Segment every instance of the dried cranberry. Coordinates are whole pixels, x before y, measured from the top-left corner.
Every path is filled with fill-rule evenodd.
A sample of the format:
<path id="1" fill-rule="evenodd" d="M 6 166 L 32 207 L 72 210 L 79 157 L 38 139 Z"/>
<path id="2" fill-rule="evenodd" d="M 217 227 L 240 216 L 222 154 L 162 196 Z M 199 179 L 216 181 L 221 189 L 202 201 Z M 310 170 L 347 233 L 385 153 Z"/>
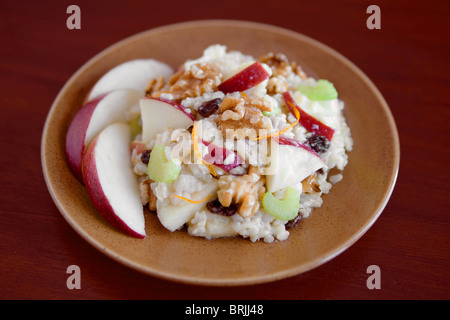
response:
<path id="1" fill-rule="evenodd" d="M 141 154 L 141 160 L 144 164 L 148 164 L 150 158 L 151 150 L 144 150 Z"/>
<path id="2" fill-rule="evenodd" d="M 329 148 L 330 144 L 329 140 L 326 137 L 312 134 L 308 137 L 307 138 L 307 145 L 313 150 L 317 153 L 322 153 L 326 151 Z"/>
<path id="3" fill-rule="evenodd" d="M 212 100 L 204 102 L 198 109 L 198 113 L 202 116 L 204 117 L 208 117 L 217 111 L 218 108 L 222 101 L 222 99 L 221 98 L 217 98 Z"/>
<path id="4" fill-rule="evenodd" d="M 207 208 L 210 212 L 219 214 L 225 216 L 231 216 L 237 213 L 237 209 L 236 205 L 232 204 L 228 207 L 224 207 L 220 202 L 220 201 L 216 199 L 216 200 L 208 202 L 207 204 Z"/>

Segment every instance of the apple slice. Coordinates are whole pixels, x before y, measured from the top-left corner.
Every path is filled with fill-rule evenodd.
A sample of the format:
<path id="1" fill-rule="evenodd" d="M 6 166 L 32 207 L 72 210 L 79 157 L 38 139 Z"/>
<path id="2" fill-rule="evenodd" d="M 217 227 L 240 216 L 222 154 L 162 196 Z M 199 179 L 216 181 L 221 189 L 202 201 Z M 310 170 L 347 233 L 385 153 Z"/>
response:
<path id="1" fill-rule="evenodd" d="M 144 143 L 148 143 L 160 133 L 167 128 L 180 129 L 186 129 L 193 125 L 195 119 L 189 109 L 174 101 L 158 98 L 140 98 L 140 105 L 143 131 L 142 134 L 142 139 Z"/>
<path id="2" fill-rule="evenodd" d="M 145 229 L 145 222 L 142 203 L 139 194 L 139 188 L 137 179 L 132 168 L 130 149 L 131 135 L 129 125 L 122 123 L 116 123 L 108 126 L 94 139 L 87 149 L 83 162 L 83 176 L 88 193 L 95 207 L 102 216 L 113 226 L 118 230 L 128 235 L 138 238 L 143 238 L 146 236 Z"/>
<path id="3" fill-rule="evenodd" d="M 300 108 L 296 103 L 289 91 L 283 92 L 283 97 L 286 104 L 291 112 L 291 113 L 295 115 L 294 110 L 295 107 L 299 111 L 300 115 L 299 123 L 308 131 L 313 133 L 316 135 L 324 136 L 326 138 L 330 141 L 332 140 L 335 130 L 324 124 L 320 121 L 310 115 Z"/>
<path id="4" fill-rule="evenodd" d="M 229 173 L 234 169 L 242 165 L 243 164 L 243 160 L 238 154 L 231 150 L 218 146 L 214 144 L 201 139 L 200 143 L 204 144 L 208 150 L 208 154 L 203 157 L 204 161 L 217 167 Z"/>
<path id="5" fill-rule="evenodd" d="M 196 203 L 186 201 L 186 203 L 179 206 L 177 206 L 170 204 L 162 207 L 161 201 L 157 200 L 157 215 L 162 225 L 169 230 L 174 231 L 179 229 L 184 226 L 184 224 L 191 220 L 195 213 L 205 207 L 207 203 L 206 201 Z M 195 193 L 191 195 L 190 200 L 196 201 L 200 201 L 216 193 L 217 191 L 217 181 L 213 179 L 210 183 L 206 184 L 202 190 Z M 207 201 L 212 200 L 211 196 Z"/>
<path id="6" fill-rule="evenodd" d="M 75 115 L 70 125 L 66 135 L 65 144 L 65 152 L 69 167 L 72 172 L 80 182 L 83 182 L 81 169 L 83 156 L 85 149 L 96 135 L 108 125 L 117 122 L 126 122 L 125 115 L 128 109 L 139 102 L 140 95 L 138 91 L 127 89 L 120 89 L 105 94 L 85 104 Z"/>
<path id="7" fill-rule="evenodd" d="M 136 59 L 134 60 L 127 61 L 112 68 L 97 81 L 88 95 L 87 100 L 91 100 L 110 91 L 118 89 L 127 88 L 136 90 L 140 92 L 141 96 L 144 96 L 148 83 L 153 78 L 163 75 L 167 81 L 174 72 L 170 66 L 160 61 L 152 59 Z"/>
<path id="8" fill-rule="evenodd" d="M 218 87 L 219 90 L 226 94 L 238 91 L 244 91 L 253 87 L 257 85 L 271 76 L 265 68 L 264 68 L 262 64 L 256 61 L 248 67 L 237 73 L 220 84 Z"/>
<path id="9" fill-rule="evenodd" d="M 273 145 L 271 150 L 272 154 L 271 159 L 276 170 L 266 176 L 266 184 L 269 192 L 275 192 L 288 187 L 294 187 L 304 179 L 320 169 L 326 167 L 326 165 L 322 159 L 311 149 L 307 146 L 295 140 L 284 137 L 272 138 Z"/>

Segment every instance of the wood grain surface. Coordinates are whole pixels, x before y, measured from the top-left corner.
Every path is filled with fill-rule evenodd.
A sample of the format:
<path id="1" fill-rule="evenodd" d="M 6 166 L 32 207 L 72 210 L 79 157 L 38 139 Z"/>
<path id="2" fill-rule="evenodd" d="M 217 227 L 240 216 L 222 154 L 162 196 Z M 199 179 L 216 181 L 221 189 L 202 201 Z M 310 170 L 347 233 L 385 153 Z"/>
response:
<path id="1" fill-rule="evenodd" d="M 450 82 L 449 58 L 450 54 L 448 17 L 450 13 L 450 3 L 446 1 L 369 1 L 347 0 L 290 1 L 286 0 L 268 1 L 171 1 L 25 1 L 0 1 L 0 119 L 1 123 L 0 238 L 0 299 L 7 299 L 302 299 L 450 299 L 450 204 L 449 135 L 450 108 L 448 97 Z M 390 201 L 373 227 L 353 246 L 326 264 L 301 275 L 266 284 L 226 288 L 193 286 L 158 279 L 141 274 L 118 263 L 100 253 L 79 236 L 64 220 L 50 197 L 43 178 L 40 157 L 41 134 L 46 117 L 52 103 L 62 86 L 80 66 L 100 51 L 118 41 L 141 31 L 173 23 L 201 19 L 240 19 L 271 24 L 297 31 L 322 42 L 346 56 L 367 74 L 381 91 L 390 106 L 398 127 L 401 146 L 401 161 L 398 180 Z M 67 7 L 76 3 L 81 9 L 81 30 L 70 30 L 66 27 Z M 369 30 L 366 26 L 367 6 L 377 4 L 381 10 L 381 30 Z M 71 265 L 79 265 L 81 272 L 81 289 L 68 290 L 66 268 Z M 366 284 L 369 265 L 378 265 L 381 271 L 381 288 L 369 290 Z"/>

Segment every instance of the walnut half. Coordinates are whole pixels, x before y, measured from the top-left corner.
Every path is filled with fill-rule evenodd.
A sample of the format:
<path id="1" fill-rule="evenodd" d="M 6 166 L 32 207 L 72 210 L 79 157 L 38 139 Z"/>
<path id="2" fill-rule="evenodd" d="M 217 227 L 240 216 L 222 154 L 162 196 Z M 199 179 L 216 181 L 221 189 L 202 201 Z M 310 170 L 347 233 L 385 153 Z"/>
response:
<path id="1" fill-rule="evenodd" d="M 219 119 L 218 124 L 224 136 L 228 139 L 234 139 L 232 138 L 242 139 L 246 137 L 257 137 L 259 130 L 265 130 L 266 133 L 271 130 L 271 124 L 270 120 L 263 116 L 262 111 L 268 111 L 272 110 L 260 99 L 257 99 L 245 97 L 238 98 L 229 96 L 224 99 L 219 107 Z"/>

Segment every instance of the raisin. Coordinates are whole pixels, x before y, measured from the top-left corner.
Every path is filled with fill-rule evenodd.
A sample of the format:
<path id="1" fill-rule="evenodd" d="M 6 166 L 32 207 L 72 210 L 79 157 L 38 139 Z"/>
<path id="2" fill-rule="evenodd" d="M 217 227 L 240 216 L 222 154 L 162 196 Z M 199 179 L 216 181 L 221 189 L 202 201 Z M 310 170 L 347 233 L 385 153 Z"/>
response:
<path id="1" fill-rule="evenodd" d="M 323 136 L 313 134 L 308 137 L 307 138 L 307 145 L 313 150 L 317 153 L 322 153 L 326 151 L 329 148 L 330 144 L 329 140 Z"/>
<path id="2" fill-rule="evenodd" d="M 212 100 L 204 102 L 198 109 L 198 113 L 205 118 L 210 116 L 211 115 L 216 112 L 220 105 L 222 101 L 222 99 L 221 98 L 217 98 Z"/>
<path id="3" fill-rule="evenodd" d="M 231 216 L 235 214 L 236 214 L 237 210 L 236 204 L 232 204 L 228 207 L 224 207 L 217 198 L 216 200 L 208 202 L 207 204 L 207 208 L 210 212 L 218 214 L 225 216 Z"/>
<path id="4" fill-rule="evenodd" d="M 144 150 L 141 155 L 141 160 L 144 164 L 148 164 L 150 158 L 151 150 Z"/>
<path id="5" fill-rule="evenodd" d="M 285 229 L 290 229 L 294 228 L 299 224 L 302 219 L 302 215 L 299 213 L 295 218 L 287 222 L 285 227 L 287 228 Z"/>

